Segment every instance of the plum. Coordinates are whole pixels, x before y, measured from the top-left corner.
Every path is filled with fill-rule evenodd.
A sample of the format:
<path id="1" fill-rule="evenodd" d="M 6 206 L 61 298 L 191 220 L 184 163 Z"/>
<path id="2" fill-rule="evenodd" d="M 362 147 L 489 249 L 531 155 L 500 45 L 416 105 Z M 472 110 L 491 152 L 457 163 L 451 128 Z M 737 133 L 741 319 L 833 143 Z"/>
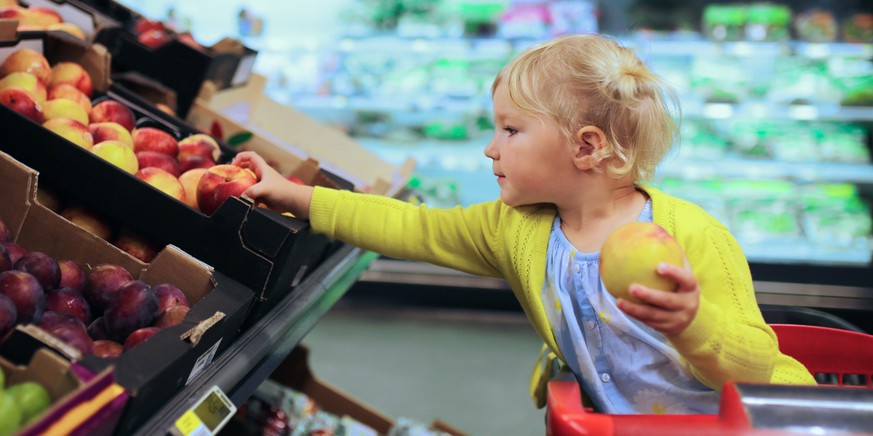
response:
<path id="1" fill-rule="evenodd" d="M 59 260 L 58 263 L 60 269 L 61 277 L 58 287 L 64 287 L 71 288 L 77 291 L 82 292 L 85 284 L 86 274 L 83 268 L 73 260 L 66 259 L 64 260 Z"/>
<path id="2" fill-rule="evenodd" d="M 173 285 L 168 283 L 162 283 L 154 286 L 153 288 L 159 299 L 159 313 L 163 312 L 170 307 L 180 305 L 187 307 L 191 307 L 189 301 L 184 293 L 180 289 Z"/>
<path id="3" fill-rule="evenodd" d="M 186 306 L 180 305 L 176 305 L 168 308 L 160 313 L 155 323 L 155 326 L 161 328 L 167 328 L 180 324 L 190 309 Z"/>
<path id="4" fill-rule="evenodd" d="M 38 321 L 44 309 L 45 299 L 45 294 L 43 289 L 36 278 L 32 275 L 24 271 L 16 270 L 9 270 L 0 273 L 0 293 L 12 300 L 16 307 L 17 311 L 17 316 L 16 323 L 29 323 Z"/>
<path id="5" fill-rule="evenodd" d="M 106 328 L 110 339 L 121 342 L 135 330 L 153 325 L 156 319 L 158 308 L 158 297 L 149 285 L 140 280 L 132 280 L 121 286 L 112 300 L 104 315 Z"/>
<path id="6" fill-rule="evenodd" d="M 74 325 L 81 322 L 74 316 L 64 313 L 46 310 L 36 325 L 48 332 L 50 332 L 58 327 L 62 325 Z"/>
<path id="7" fill-rule="evenodd" d="M 94 340 L 108 340 L 109 338 L 104 317 L 101 316 L 96 318 L 88 325 L 87 329 L 88 335 Z"/>
<path id="8" fill-rule="evenodd" d="M 87 301 L 80 292 L 71 288 L 65 287 L 48 291 L 46 295 L 45 310 L 65 313 L 75 317 L 80 320 L 83 324 L 87 325 L 91 323 L 92 319 L 90 307 Z"/>
<path id="9" fill-rule="evenodd" d="M 27 272 L 35 276 L 45 291 L 55 289 L 58 285 L 61 278 L 60 268 L 56 260 L 48 254 L 38 251 L 32 251 L 23 255 L 14 265 L 15 269 Z"/>
<path id="10" fill-rule="evenodd" d="M 5 271 L 12 269 L 14 262 L 12 262 L 9 254 L 8 249 L 4 244 L 0 244 L 0 272 Z"/>
<path id="11" fill-rule="evenodd" d="M 124 347 L 117 342 L 103 339 L 94 341 L 94 355 L 101 358 L 110 359 L 114 359 L 120 356 L 124 352 Z"/>
<path id="12" fill-rule="evenodd" d="M 133 332 L 125 339 L 124 344 L 124 351 L 128 350 L 144 342 L 153 336 L 162 329 L 155 327 L 144 327 L 137 330 Z"/>
<path id="13" fill-rule="evenodd" d="M 85 284 L 82 292 L 86 299 L 90 304 L 93 316 L 100 316 L 109 306 L 113 296 L 121 286 L 134 279 L 130 273 L 120 265 L 105 263 L 96 266 L 87 273 Z"/>
<path id="14" fill-rule="evenodd" d="M 13 238 L 12 232 L 7 223 L 0 218 L 0 242 L 12 242 Z"/>
<path id="15" fill-rule="evenodd" d="M 74 318 L 74 322 L 66 323 L 59 325 L 48 332 L 58 339 L 77 349 L 84 355 L 89 355 L 94 354 L 94 344 L 85 327 L 80 321 Z"/>
<path id="16" fill-rule="evenodd" d="M 26 254 L 30 251 L 19 244 L 12 242 L 7 242 L 3 243 L 0 243 L 0 246 L 4 246 L 8 253 L 9 259 L 13 265 L 25 254 Z M 12 269 L 11 267 L 6 269 Z"/>
<path id="17" fill-rule="evenodd" d="M 17 314 L 17 310 L 13 301 L 4 295 L 0 294 L 0 338 L 4 338 L 13 328 L 16 322 Z"/>

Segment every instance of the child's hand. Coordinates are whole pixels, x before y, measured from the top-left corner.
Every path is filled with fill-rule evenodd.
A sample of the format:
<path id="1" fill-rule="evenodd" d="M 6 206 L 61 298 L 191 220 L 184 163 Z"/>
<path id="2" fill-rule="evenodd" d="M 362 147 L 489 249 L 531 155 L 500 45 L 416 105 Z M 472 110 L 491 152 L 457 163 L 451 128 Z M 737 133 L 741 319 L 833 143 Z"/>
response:
<path id="1" fill-rule="evenodd" d="M 259 180 L 256 184 L 250 187 L 244 194 L 258 202 L 262 202 L 272 209 L 283 212 L 290 212 L 300 219 L 308 219 L 309 213 L 309 205 L 313 190 L 311 186 L 301 185 L 292 182 L 280 174 L 276 169 L 272 167 L 259 155 L 250 151 L 245 151 L 237 154 L 233 160 L 233 164 L 253 171 Z"/>
<path id="2" fill-rule="evenodd" d="M 658 268 L 658 272 L 661 276 L 675 280 L 678 284 L 677 292 L 672 292 L 650 288 L 637 284 L 631 285 L 630 290 L 631 295 L 648 304 L 637 304 L 620 298 L 617 303 L 619 308 L 626 313 L 665 335 L 673 335 L 682 332 L 693 320 L 699 307 L 700 291 L 698 283 L 687 261 L 684 268 L 665 263 L 661 263 Z"/>

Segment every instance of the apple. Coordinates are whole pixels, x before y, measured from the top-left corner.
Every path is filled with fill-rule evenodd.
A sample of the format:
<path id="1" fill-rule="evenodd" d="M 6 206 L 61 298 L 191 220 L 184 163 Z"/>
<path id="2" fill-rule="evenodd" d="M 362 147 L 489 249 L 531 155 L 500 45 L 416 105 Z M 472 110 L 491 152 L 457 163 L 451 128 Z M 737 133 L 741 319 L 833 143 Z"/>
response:
<path id="1" fill-rule="evenodd" d="M 208 158 L 214 162 L 218 161 L 221 155 L 221 151 L 218 143 L 214 138 L 206 134 L 198 133 L 184 138 L 178 142 L 178 158 L 180 159 L 186 156 L 193 155 L 199 155 Z"/>
<path id="2" fill-rule="evenodd" d="M 45 28 L 50 31 L 52 30 L 65 32 L 83 41 L 88 40 L 82 28 L 75 24 L 70 22 L 64 22 L 60 23 L 51 24 Z"/>
<path id="3" fill-rule="evenodd" d="M 56 99 L 48 100 L 42 105 L 42 109 L 45 119 L 64 118 L 71 118 L 76 120 L 85 125 L 89 124 L 89 116 L 83 107 L 76 102 L 72 100 L 64 98 L 58 98 Z"/>
<path id="4" fill-rule="evenodd" d="M 0 103 L 37 123 L 42 124 L 45 119 L 42 108 L 38 102 L 27 90 L 16 87 L 7 87 L 0 89 Z"/>
<path id="5" fill-rule="evenodd" d="M 212 214 L 224 201 L 233 196 L 240 196 L 251 186 L 257 183 L 256 176 L 249 170 L 232 164 L 219 164 L 208 169 L 201 177 L 197 187 L 197 202 L 202 212 Z"/>
<path id="6" fill-rule="evenodd" d="M 136 119 L 132 110 L 123 104 L 117 101 L 109 99 L 105 99 L 100 101 L 93 105 L 92 109 L 89 115 L 91 123 L 108 122 L 115 122 L 123 126 L 126 130 L 131 131 L 135 128 L 135 123 Z"/>
<path id="7" fill-rule="evenodd" d="M 13 235 L 11 230 L 4 220 L 0 219 L 0 242 L 13 242 Z"/>
<path id="8" fill-rule="evenodd" d="M 121 169 L 131 174 L 135 174 L 139 169 L 137 158 L 133 150 L 121 141 L 107 140 L 94 145 L 91 151 L 96 155 L 111 163 Z"/>
<path id="9" fill-rule="evenodd" d="M 47 292 L 45 306 L 46 314 L 49 311 L 63 313 L 70 315 L 81 321 L 85 325 L 92 323 L 92 317 L 90 307 L 87 301 L 81 293 L 73 288 L 62 287 Z"/>
<path id="10" fill-rule="evenodd" d="M 138 329 L 130 334 L 124 341 L 124 350 L 126 351 L 131 349 L 141 344 L 149 339 L 161 330 L 161 328 L 152 326 L 153 327 L 146 327 Z"/>
<path id="11" fill-rule="evenodd" d="M 147 168 L 154 167 L 162 169 L 176 177 L 180 176 L 179 166 L 177 160 L 172 156 L 164 153 L 148 150 L 135 152 L 137 158 L 140 170 Z"/>
<path id="12" fill-rule="evenodd" d="M 182 173 L 186 172 L 192 169 L 199 168 L 207 169 L 216 165 L 216 163 L 209 158 L 199 155 L 187 155 L 178 159 L 179 167 Z"/>
<path id="13" fill-rule="evenodd" d="M 28 13 L 27 8 L 21 7 L 17 5 L 12 5 L 4 6 L 0 7 L 0 18 L 9 19 L 14 19 L 18 21 L 19 25 L 24 22 L 25 17 Z"/>
<path id="14" fill-rule="evenodd" d="M 177 140 L 170 134 L 160 129 L 153 127 L 142 127 L 134 129 L 131 133 L 135 152 L 146 151 L 153 151 L 166 154 L 175 158 L 179 151 Z"/>
<path id="15" fill-rule="evenodd" d="M 17 319 L 17 310 L 13 301 L 4 295 L 0 294 L 0 343 L 5 337 L 14 327 Z"/>
<path id="16" fill-rule="evenodd" d="M 46 87 L 34 74 L 27 72 L 13 72 L 0 79 L 0 89 L 10 87 L 17 87 L 30 92 L 37 102 L 41 104 L 45 102 L 47 98 L 47 91 Z"/>
<path id="17" fill-rule="evenodd" d="M 182 185 L 184 193 L 183 194 L 183 202 L 195 209 L 199 210 L 197 199 L 197 186 L 202 175 L 208 169 L 204 168 L 194 168 L 186 171 L 179 176 L 179 181 Z"/>
<path id="18" fill-rule="evenodd" d="M 93 137 L 86 125 L 72 118 L 53 118 L 43 122 L 43 127 L 63 137 L 73 143 L 87 150 L 91 150 L 93 146 Z"/>
<path id="19" fill-rule="evenodd" d="M 144 33 L 151 30 L 162 30 L 167 31 L 166 27 L 163 22 L 156 20 L 149 19 L 145 17 L 141 17 L 134 23 L 134 33 L 139 34 Z"/>
<path id="20" fill-rule="evenodd" d="M 41 287 L 46 291 L 54 289 L 58 286 L 61 277 L 59 265 L 53 257 L 41 251 L 32 251 L 22 256 L 14 265 L 15 269 L 29 273 L 37 279 Z"/>
<path id="21" fill-rule="evenodd" d="M 169 308 L 159 314 L 155 323 L 155 327 L 163 329 L 171 327 L 180 324 L 190 310 L 188 306 L 176 305 Z"/>
<path id="22" fill-rule="evenodd" d="M 93 97 L 93 83 L 89 73 L 79 64 L 74 62 L 58 62 L 52 68 L 52 78 L 48 85 L 57 85 L 63 83 L 73 85 L 89 97 Z"/>
<path id="23" fill-rule="evenodd" d="M 0 65 L 0 77 L 4 77 L 11 73 L 17 71 L 33 73 L 43 84 L 47 85 L 51 82 L 52 70 L 49 63 L 45 57 L 40 53 L 28 48 L 21 48 L 10 54 Z"/>
<path id="24" fill-rule="evenodd" d="M 155 48 L 159 47 L 172 39 L 172 36 L 168 32 L 161 30 L 149 30 L 138 35 L 137 40 L 144 45 L 151 48 Z"/>
<path id="25" fill-rule="evenodd" d="M 62 206 L 60 198 L 53 189 L 45 187 L 42 183 L 37 186 L 37 191 L 36 195 L 37 203 L 56 213 L 60 212 Z"/>
<path id="26" fill-rule="evenodd" d="M 665 291 L 676 291 L 677 285 L 673 280 L 660 276 L 656 271 L 657 265 L 663 262 L 683 267 L 685 260 L 684 252 L 676 240 L 662 228 L 656 224 L 648 222 L 633 222 L 621 226 L 609 234 L 601 249 L 599 271 L 603 282 L 608 292 L 615 297 L 634 302 L 641 302 L 629 293 L 629 286 L 635 283 L 648 287 Z"/>
<path id="27" fill-rule="evenodd" d="M 159 313 L 163 312 L 172 307 L 179 306 L 190 307 L 189 301 L 186 295 L 177 287 L 168 283 L 162 283 L 152 287 L 158 297 L 159 303 Z"/>
<path id="28" fill-rule="evenodd" d="M 64 21 L 57 11 L 47 7 L 31 6 L 27 8 L 27 12 L 24 17 L 22 24 L 34 26 L 46 27 L 54 24 L 58 24 Z"/>
<path id="29" fill-rule="evenodd" d="M 86 274 L 86 281 L 82 293 L 88 302 L 94 316 L 101 316 L 106 309 L 121 286 L 134 279 L 127 270 L 120 265 L 107 263 L 97 265 Z"/>
<path id="30" fill-rule="evenodd" d="M 114 122 L 92 122 L 92 123 L 87 126 L 92 136 L 95 144 L 109 140 L 113 140 L 121 142 L 133 149 L 133 141 L 129 131 L 125 127 L 118 123 Z"/>
<path id="31" fill-rule="evenodd" d="M 136 330 L 153 325 L 157 317 L 158 299 L 151 287 L 141 280 L 132 280 L 122 285 L 116 292 L 105 311 L 104 316 L 107 331 L 111 339 L 121 342 Z"/>
<path id="32" fill-rule="evenodd" d="M 90 113 L 92 106 L 90 98 L 84 93 L 74 86 L 66 83 L 57 84 L 49 86 L 47 90 L 46 99 L 51 100 L 61 98 L 72 100 L 81 106 L 86 113 Z"/>
<path id="33" fill-rule="evenodd" d="M 135 174 L 136 177 L 168 195 L 180 201 L 184 200 L 184 189 L 176 176 L 163 169 L 156 167 L 149 167 L 138 170 Z"/>
<path id="34" fill-rule="evenodd" d="M 12 269 L 12 266 L 24 255 L 30 251 L 22 246 L 16 243 L 12 242 L 0 242 L 0 245 L 8 256 L 9 265 L 7 268 L 3 268 L 6 264 L 0 259 L 0 272 L 8 269 Z"/>
<path id="35" fill-rule="evenodd" d="M 112 242 L 116 247 L 145 263 L 150 263 L 157 254 L 158 248 L 150 241 L 144 237 L 136 233 L 129 231 L 124 231 Z"/>
<path id="36" fill-rule="evenodd" d="M 81 292 L 84 287 L 86 276 L 84 269 L 75 261 L 68 259 L 58 260 L 61 277 L 59 284 L 59 288 L 69 288 L 79 292 Z"/>
<path id="37" fill-rule="evenodd" d="M 109 240 L 112 233 L 112 227 L 106 219 L 89 208 L 79 205 L 72 205 L 63 209 L 60 215 L 76 225 L 105 240 Z"/>
<path id="38" fill-rule="evenodd" d="M 124 352 L 124 347 L 117 342 L 106 339 L 94 340 L 94 356 L 106 359 L 114 359 L 119 357 Z"/>
<path id="39" fill-rule="evenodd" d="M 17 311 L 17 319 L 16 323 L 25 323 L 38 322 L 43 312 L 45 301 L 45 294 L 37 279 L 32 275 L 26 272 L 18 270 L 9 270 L 0 273 L 0 293 L 12 300 L 16 307 Z"/>
<path id="40" fill-rule="evenodd" d="M 155 103 L 155 107 L 160 110 L 170 115 L 176 116 L 177 115 L 175 110 L 167 104 L 158 102 L 159 103 Z"/>

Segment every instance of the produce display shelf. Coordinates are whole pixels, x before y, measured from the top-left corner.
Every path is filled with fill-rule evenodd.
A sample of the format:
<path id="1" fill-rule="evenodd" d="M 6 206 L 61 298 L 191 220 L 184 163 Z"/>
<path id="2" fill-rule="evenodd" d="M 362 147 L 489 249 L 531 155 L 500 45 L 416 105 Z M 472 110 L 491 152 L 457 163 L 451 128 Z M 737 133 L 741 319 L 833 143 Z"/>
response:
<path id="1" fill-rule="evenodd" d="M 184 388 L 180 391 L 136 431 L 136 435 L 168 434 L 178 419 L 215 386 L 221 389 L 236 406 L 248 399 L 262 381 L 266 380 L 291 351 L 358 279 L 378 255 L 349 245 L 342 245 L 330 255 L 297 286 L 295 292 L 276 303 L 275 307 L 240 335 L 232 345 Z"/>

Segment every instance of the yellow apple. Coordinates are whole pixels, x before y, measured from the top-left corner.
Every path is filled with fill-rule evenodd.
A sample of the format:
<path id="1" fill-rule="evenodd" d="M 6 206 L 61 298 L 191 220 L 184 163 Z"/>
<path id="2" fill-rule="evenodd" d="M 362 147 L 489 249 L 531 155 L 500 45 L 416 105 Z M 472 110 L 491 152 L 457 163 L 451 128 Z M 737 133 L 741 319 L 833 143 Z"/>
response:
<path id="1" fill-rule="evenodd" d="M 31 93 L 39 104 L 43 104 L 47 98 L 47 93 L 46 86 L 32 73 L 18 71 L 11 73 L 0 79 L 0 89 L 8 87 L 18 87 Z"/>
<path id="2" fill-rule="evenodd" d="M 54 118 L 46 121 L 43 126 L 81 147 L 90 150 L 93 146 L 93 138 L 87 126 L 76 120 L 69 118 Z"/>
<path id="3" fill-rule="evenodd" d="M 79 104 L 72 100 L 64 98 L 56 98 L 58 99 L 47 100 L 42 106 L 42 110 L 46 120 L 57 118 L 71 118 L 76 120 L 85 125 L 89 124 L 89 119 L 88 114 Z"/>
<path id="4" fill-rule="evenodd" d="M 64 83 L 53 85 L 48 87 L 46 99 L 51 100 L 61 98 L 65 98 L 73 101 L 79 104 L 84 109 L 86 113 L 90 113 L 92 106 L 90 98 L 76 87 L 72 85 Z"/>
<path id="5" fill-rule="evenodd" d="M 28 48 L 21 48 L 10 54 L 0 65 L 0 77 L 4 77 L 9 74 L 17 71 L 33 73 L 43 84 L 47 85 L 51 82 L 52 70 L 46 58 L 40 53 Z"/>
<path id="6" fill-rule="evenodd" d="M 93 96 L 93 83 L 89 74 L 80 64 L 73 62 L 59 62 L 52 67 L 52 78 L 49 85 L 55 85 L 65 83 L 73 85 L 89 97 Z"/>
<path id="7" fill-rule="evenodd" d="M 106 160 L 114 165 L 131 174 L 135 174 L 139 170 L 137 158 L 132 148 L 122 142 L 110 140 L 98 143 L 91 149 L 92 153 Z"/>
<path id="8" fill-rule="evenodd" d="M 183 202 L 195 209 L 199 210 L 197 199 L 197 186 L 202 175 L 206 172 L 206 168 L 193 168 L 183 173 L 179 176 L 179 180 L 183 187 L 184 191 Z"/>

